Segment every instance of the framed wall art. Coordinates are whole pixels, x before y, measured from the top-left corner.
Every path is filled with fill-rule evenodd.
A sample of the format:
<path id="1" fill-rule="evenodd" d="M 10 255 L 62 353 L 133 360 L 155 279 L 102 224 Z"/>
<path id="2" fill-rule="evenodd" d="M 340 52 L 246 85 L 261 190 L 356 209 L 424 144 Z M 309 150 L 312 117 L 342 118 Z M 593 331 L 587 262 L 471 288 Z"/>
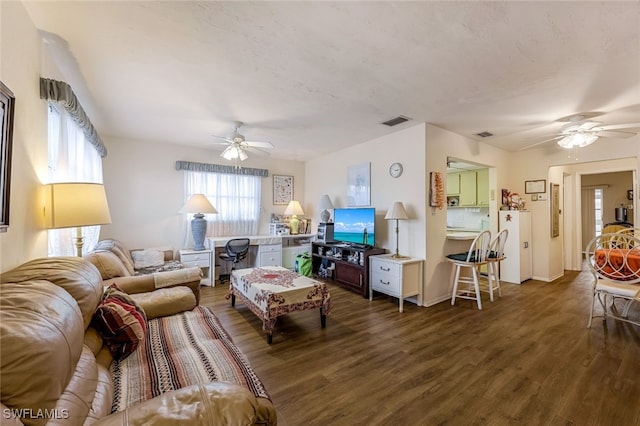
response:
<path id="1" fill-rule="evenodd" d="M 559 184 L 550 183 L 550 200 L 551 222 L 551 237 L 558 237 L 560 233 L 560 203 Z"/>
<path id="2" fill-rule="evenodd" d="M 528 194 L 532 194 L 545 193 L 546 191 L 546 179 L 541 179 L 539 180 L 531 180 L 525 181 L 525 193 Z"/>
<path id="3" fill-rule="evenodd" d="M 0 81 L 0 127 L 1 131 L 0 150 L 0 232 L 6 232 L 9 225 L 9 219 L 11 167 L 14 111 L 15 97 L 9 88 Z"/>
<path id="4" fill-rule="evenodd" d="M 293 198 L 293 176 L 279 175 L 273 175 L 273 205 L 288 205 Z"/>
<path id="5" fill-rule="evenodd" d="M 370 205 L 370 162 L 360 164 L 348 167 L 347 172 L 347 204 L 349 207 L 368 206 Z"/>

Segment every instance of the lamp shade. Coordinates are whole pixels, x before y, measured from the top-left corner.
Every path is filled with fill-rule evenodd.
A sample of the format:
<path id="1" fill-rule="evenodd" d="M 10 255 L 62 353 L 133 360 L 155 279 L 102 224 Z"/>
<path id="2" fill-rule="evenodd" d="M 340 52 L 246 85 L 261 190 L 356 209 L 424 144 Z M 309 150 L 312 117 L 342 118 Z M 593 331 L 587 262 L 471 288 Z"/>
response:
<path id="1" fill-rule="evenodd" d="M 304 215 L 304 212 L 299 202 L 295 200 L 292 200 L 288 205 L 284 212 L 285 215 Z"/>
<path id="2" fill-rule="evenodd" d="M 179 213 L 217 213 L 217 210 L 215 208 L 203 194 L 193 194 L 187 201 L 184 206 L 180 209 Z"/>
<path id="3" fill-rule="evenodd" d="M 50 229 L 77 227 L 110 224 L 111 218 L 103 184 L 73 182 L 71 183 L 54 183 L 45 185 L 45 226 Z"/>
<path id="4" fill-rule="evenodd" d="M 319 204 L 319 208 L 322 209 L 333 209 L 334 207 L 330 198 L 327 194 L 325 194 L 321 196 Z"/>
<path id="5" fill-rule="evenodd" d="M 384 219 L 390 220 L 394 219 L 399 220 L 407 220 L 408 216 L 402 202 L 394 202 L 385 215 Z"/>

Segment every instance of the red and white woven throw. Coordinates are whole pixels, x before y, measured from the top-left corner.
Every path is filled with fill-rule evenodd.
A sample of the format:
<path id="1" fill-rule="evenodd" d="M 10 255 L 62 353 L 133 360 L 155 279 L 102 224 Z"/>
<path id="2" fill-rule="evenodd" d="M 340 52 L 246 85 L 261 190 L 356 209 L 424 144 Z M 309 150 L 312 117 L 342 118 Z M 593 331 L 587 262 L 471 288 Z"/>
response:
<path id="1" fill-rule="evenodd" d="M 166 392 L 194 384 L 215 381 L 222 381 L 235 383 L 247 388 L 258 397 L 269 398 L 264 386 L 240 351 L 231 340 L 217 318 L 209 308 L 198 306 L 194 310 L 171 316 L 153 319 L 148 322 L 148 331 L 145 339 L 131 355 L 119 362 L 114 361 L 111 366 L 111 371 L 114 382 L 114 399 L 111 412 L 120 411 L 140 402 L 147 400 Z"/>

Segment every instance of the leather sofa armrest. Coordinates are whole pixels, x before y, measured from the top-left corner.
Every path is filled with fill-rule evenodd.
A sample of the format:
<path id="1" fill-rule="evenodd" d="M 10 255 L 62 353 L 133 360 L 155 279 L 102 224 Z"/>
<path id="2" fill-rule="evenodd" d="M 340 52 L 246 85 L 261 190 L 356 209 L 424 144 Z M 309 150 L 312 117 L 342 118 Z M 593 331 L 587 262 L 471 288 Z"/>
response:
<path id="1" fill-rule="evenodd" d="M 139 424 L 204 425 L 251 425 L 257 422 L 259 405 L 255 396 L 247 389 L 235 384 L 223 382 L 209 382 L 211 383 L 194 385 L 165 393 L 154 398 L 135 405 L 125 410 L 110 415 L 98 421 L 95 426 L 116 426 Z"/>
<path id="2" fill-rule="evenodd" d="M 200 295 L 200 286 L 202 271 L 197 267 L 174 270 L 147 275 L 142 275 L 127 277 L 118 277 L 103 281 L 105 286 L 115 283 L 120 289 L 129 294 L 134 294 L 150 292 L 154 291 L 160 288 L 168 288 L 178 286 L 188 286 L 194 294 L 196 299 L 196 303 L 199 303 Z"/>

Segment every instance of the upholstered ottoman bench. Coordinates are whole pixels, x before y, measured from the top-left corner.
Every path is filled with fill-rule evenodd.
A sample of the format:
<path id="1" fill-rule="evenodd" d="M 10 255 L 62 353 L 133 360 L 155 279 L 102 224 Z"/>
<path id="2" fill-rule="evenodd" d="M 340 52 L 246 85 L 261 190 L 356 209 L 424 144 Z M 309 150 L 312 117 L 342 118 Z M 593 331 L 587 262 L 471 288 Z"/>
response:
<path id="1" fill-rule="evenodd" d="M 231 305 L 235 306 L 236 296 L 256 315 L 263 321 L 263 329 L 268 335 L 268 343 L 272 344 L 273 332 L 277 318 L 286 314 L 297 311 L 311 310 L 316 308 L 320 308 L 321 327 L 326 327 L 326 315 L 331 311 L 332 303 L 326 284 L 298 274 L 285 268 L 276 266 L 241 269 L 232 271 L 229 293 L 231 300 Z"/>

